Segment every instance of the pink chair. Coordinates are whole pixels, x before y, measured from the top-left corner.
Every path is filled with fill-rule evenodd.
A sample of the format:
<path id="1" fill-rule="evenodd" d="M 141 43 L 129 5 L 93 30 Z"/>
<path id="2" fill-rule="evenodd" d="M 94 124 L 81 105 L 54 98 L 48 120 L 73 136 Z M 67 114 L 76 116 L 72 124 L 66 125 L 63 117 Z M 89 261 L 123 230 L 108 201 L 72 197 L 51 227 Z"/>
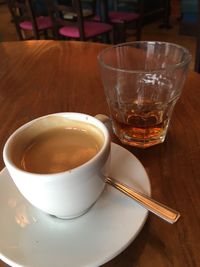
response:
<path id="1" fill-rule="evenodd" d="M 27 31 L 31 33 L 32 34 L 33 32 L 33 36 L 30 37 L 30 33 L 28 39 L 34 38 L 35 39 L 39 39 L 42 34 L 47 38 L 48 36 L 48 30 L 53 28 L 52 27 L 52 22 L 50 17 L 40 16 L 36 17 L 34 10 L 32 1 L 30 0 L 19 1 L 15 0 L 8 0 L 7 2 L 13 21 L 15 25 L 19 40 L 22 40 L 27 39 L 25 32 Z"/>
<path id="2" fill-rule="evenodd" d="M 114 26 L 114 30 L 115 42 L 124 42 L 126 41 L 127 29 L 128 24 L 134 24 L 136 40 L 140 40 L 141 39 L 142 21 L 142 13 L 143 15 L 142 8 L 142 3 L 143 2 L 139 1 L 135 2 L 131 3 L 134 4 L 137 10 L 136 12 L 115 11 L 109 11 L 108 14 L 108 21 Z M 101 20 L 99 15 L 94 16 L 94 21 L 99 21 Z"/>
<path id="3" fill-rule="evenodd" d="M 110 42 L 110 33 L 112 32 L 113 26 L 109 24 L 105 23 L 91 21 L 84 18 L 83 13 L 82 7 L 81 0 L 76 0 L 72 1 L 73 6 L 67 7 L 69 6 L 62 6 L 57 4 L 52 0 L 46 0 L 49 12 L 49 16 L 51 17 L 54 28 L 54 32 L 57 39 L 61 36 L 71 39 L 75 39 L 83 41 L 90 39 L 96 39 L 100 36 L 105 38 L 102 38 L 103 42 Z M 63 17 L 67 18 L 66 13 L 74 14 L 74 16 L 70 18 L 70 20 L 63 19 Z"/>

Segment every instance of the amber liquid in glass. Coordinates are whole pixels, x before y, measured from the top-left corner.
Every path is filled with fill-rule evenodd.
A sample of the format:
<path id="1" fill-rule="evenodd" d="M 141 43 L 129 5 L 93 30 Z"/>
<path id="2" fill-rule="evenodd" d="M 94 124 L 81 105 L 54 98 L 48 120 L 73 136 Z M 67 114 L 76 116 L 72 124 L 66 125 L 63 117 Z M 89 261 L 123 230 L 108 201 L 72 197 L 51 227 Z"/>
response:
<path id="1" fill-rule="evenodd" d="M 138 102 L 135 101 L 133 104 L 128 104 L 120 106 L 118 105 L 111 105 L 115 107 L 111 111 L 111 115 L 113 122 L 113 126 L 115 133 L 120 139 L 123 143 L 135 146 L 144 148 L 163 142 L 165 137 L 168 125 L 171 112 L 174 105 L 175 104 L 171 103 L 164 105 L 162 103 L 149 100 L 145 100 Z"/>

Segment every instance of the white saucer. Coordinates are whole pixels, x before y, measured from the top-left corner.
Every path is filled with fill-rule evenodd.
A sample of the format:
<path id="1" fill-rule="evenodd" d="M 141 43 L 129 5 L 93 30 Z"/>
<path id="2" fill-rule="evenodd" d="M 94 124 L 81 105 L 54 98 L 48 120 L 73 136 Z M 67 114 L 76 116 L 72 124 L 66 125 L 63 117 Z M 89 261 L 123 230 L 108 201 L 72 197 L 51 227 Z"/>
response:
<path id="1" fill-rule="evenodd" d="M 132 200 L 108 185 L 100 198 L 92 208 L 84 215 L 78 218 L 70 220 L 63 220 L 52 217 L 42 212 L 35 208 L 25 200 L 16 188 L 11 179 L 6 169 L 3 169 L 0 175 L 0 259 L 4 261 L 11 266 L 17 267 L 21 266 L 36 267 L 95 267 L 103 264 L 117 255 L 127 247 L 135 238 L 142 228 L 146 220 L 148 213 L 145 209 L 141 207 Z M 150 194 L 150 185 L 148 177 L 145 170 L 137 158 L 125 149 L 113 143 L 112 147 L 110 175 L 130 185 L 134 186 L 137 190 Z"/>

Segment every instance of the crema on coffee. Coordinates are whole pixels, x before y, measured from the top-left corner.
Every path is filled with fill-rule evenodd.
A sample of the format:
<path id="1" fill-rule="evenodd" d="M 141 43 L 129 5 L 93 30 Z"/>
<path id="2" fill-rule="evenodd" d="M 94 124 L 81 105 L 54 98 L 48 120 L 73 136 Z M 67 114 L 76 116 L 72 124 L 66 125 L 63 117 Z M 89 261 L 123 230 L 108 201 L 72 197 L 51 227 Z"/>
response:
<path id="1" fill-rule="evenodd" d="M 56 124 L 51 127 L 47 127 L 47 129 L 42 131 L 37 133 L 36 129 L 32 129 L 35 135 L 31 136 L 31 130 L 24 138 L 28 138 L 24 147 L 18 151 L 18 157 L 15 158 L 14 161 L 18 168 L 22 169 L 28 172 L 44 174 L 57 173 L 73 169 L 85 163 L 95 156 L 98 153 L 102 146 L 104 141 L 103 135 L 99 129 L 91 124 L 79 121 L 75 121 L 65 120 L 65 122 Z M 45 129 L 45 127 L 41 128 Z"/>

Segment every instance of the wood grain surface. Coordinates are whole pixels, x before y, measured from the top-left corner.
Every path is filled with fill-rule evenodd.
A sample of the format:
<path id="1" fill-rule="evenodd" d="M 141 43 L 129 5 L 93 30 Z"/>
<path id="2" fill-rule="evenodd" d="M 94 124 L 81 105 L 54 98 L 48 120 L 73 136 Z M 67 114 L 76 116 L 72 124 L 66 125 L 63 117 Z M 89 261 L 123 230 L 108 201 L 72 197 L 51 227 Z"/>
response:
<path id="1" fill-rule="evenodd" d="M 179 211 L 182 216 L 176 224 L 171 225 L 150 214 L 148 219 L 140 234 L 128 248 L 114 259 L 104 265 L 105 267 L 200 267 L 200 74 L 190 72 L 181 97 L 175 108 L 167 136 L 166 141 L 162 144 L 143 150 L 135 148 L 126 147 L 139 158 L 149 175 L 152 188 L 152 196 L 159 201 L 164 203 Z M 12 132 L 25 123 L 37 117 L 55 112 L 72 111 L 87 113 L 93 115 L 100 113 L 109 114 L 100 77 L 100 71 L 97 60 L 97 54 L 106 47 L 102 44 L 58 41 L 28 41 L 26 42 L 0 43 L 0 146 L 2 150 L 6 140 Z M 0 168 L 4 167 L 1 153 L 0 160 Z M 0 261 L 0 267 L 6 267 L 6 264 Z M 113 141 L 119 143 L 117 138 L 113 136 Z"/>

